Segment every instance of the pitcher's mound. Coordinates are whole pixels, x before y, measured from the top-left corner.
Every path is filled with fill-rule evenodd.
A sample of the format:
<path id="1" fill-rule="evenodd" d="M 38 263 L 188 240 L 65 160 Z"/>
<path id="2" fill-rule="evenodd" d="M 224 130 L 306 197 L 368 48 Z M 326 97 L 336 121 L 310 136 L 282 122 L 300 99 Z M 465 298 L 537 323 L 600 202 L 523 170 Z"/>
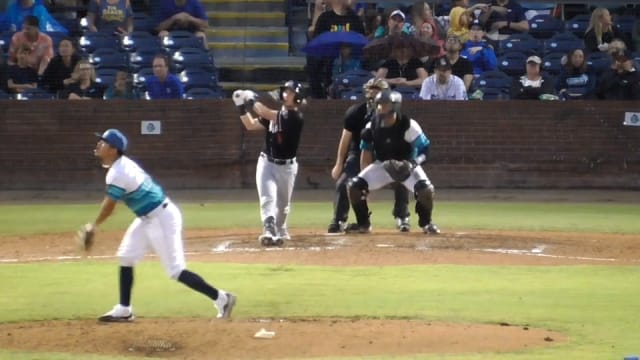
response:
<path id="1" fill-rule="evenodd" d="M 134 323 L 101 324 L 91 320 L 69 321 L 48 321 L 0 325 L 0 348 L 37 351 L 93 354 L 130 355 L 183 359 L 266 359 L 334 356 L 405 355 L 425 353 L 449 353 L 514 351 L 543 346 L 567 340 L 564 335 L 550 331 L 506 324 L 463 324 L 430 322 L 418 320 L 324 319 L 285 319 L 220 321 L 197 318 L 144 319 L 139 317 Z M 254 334 L 263 329 L 276 334 L 271 338 L 255 338 Z"/>

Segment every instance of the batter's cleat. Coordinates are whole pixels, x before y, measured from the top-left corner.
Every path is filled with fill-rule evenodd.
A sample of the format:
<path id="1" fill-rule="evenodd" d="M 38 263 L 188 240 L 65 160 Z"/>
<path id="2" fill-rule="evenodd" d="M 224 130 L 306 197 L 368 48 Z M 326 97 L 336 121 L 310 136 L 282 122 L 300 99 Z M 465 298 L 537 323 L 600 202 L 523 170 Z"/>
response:
<path id="1" fill-rule="evenodd" d="M 259 236 L 258 241 L 264 246 L 273 246 L 277 238 L 275 227 L 273 220 L 273 217 L 268 217 L 265 221 L 263 234 Z"/>
<path id="2" fill-rule="evenodd" d="M 408 232 L 410 231 L 410 227 L 409 218 L 407 217 L 403 218 L 397 217 L 395 218 L 396 224 L 396 228 L 401 232 Z"/>
<path id="3" fill-rule="evenodd" d="M 327 231 L 327 233 L 332 234 L 339 234 L 345 232 L 344 225 L 344 223 L 342 222 L 333 222 L 329 224 Z"/>
<path id="4" fill-rule="evenodd" d="M 236 296 L 223 290 L 219 290 L 218 297 L 219 298 L 214 301 L 214 305 L 218 311 L 217 318 L 221 319 L 225 319 L 230 317 L 236 302 Z"/>
<path id="5" fill-rule="evenodd" d="M 288 232 L 288 229 L 284 227 L 280 228 L 279 227 L 276 231 L 276 245 L 282 245 L 283 242 L 291 240 L 291 237 Z M 281 241 L 281 244 L 277 244 L 278 239 L 279 240 Z"/>
<path id="6" fill-rule="evenodd" d="M 130 322 L 134 321 L 135 317 L 132 310 L 131 306 L 126 307 L 118 304 L 110 311 L 99 317 L 98 320 L 101 322 Z"/>
<path id="7" fill-rule="evenodd" d="M 364 224 L 350 223 L 352 224 L 347 225 L 345 229 L 345 233 L 353 234 L 354 233 L 367 234 L 371 232 L 372 228 L 370 224 Z"/>
<path id="8" fill-rule="evenodd" d="M 426 234 L 431 234 L 436 235 L 440 234 L 440 231 L 438 227 L 434 224 L 431 223 L 423 227 L 423 232 Z"/>

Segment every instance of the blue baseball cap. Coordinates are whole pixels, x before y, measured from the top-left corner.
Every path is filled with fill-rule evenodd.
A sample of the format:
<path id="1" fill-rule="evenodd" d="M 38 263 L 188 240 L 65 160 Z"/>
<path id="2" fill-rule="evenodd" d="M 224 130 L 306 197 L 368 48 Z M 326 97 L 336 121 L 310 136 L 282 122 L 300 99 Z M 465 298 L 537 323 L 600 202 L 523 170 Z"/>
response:
<path id="1" fill-rule="evenodd" d="M 116 129 L 109 129 L 101 134 L 96 132 L 96 136 L 121 152 L 125 152 L 128 143 L 127 139 L 123 133 Z"/>

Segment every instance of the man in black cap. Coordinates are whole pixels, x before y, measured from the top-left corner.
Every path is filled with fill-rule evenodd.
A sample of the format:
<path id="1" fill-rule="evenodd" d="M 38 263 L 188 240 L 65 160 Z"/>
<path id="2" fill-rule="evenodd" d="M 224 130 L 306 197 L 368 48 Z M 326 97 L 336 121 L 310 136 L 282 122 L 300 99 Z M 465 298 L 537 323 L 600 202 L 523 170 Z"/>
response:
<path id="1" fill-rule="evenodd" d="M 434 61 L 434 69 L 435 73 L 429 77 L 423 82 L 420 93 L 420 98 L 426 100 L 466 100 L 468 99 L 465 85 L 462 79 L 452 73 L 452 66 L 449 60 L 446 56 L 442 56 Z"/>
<path id="2" fill-rule="evenodd" d="M 473 74 L 476 76 L 481 74 L 486 71 L 497 70 L 497 58 L 494 50 L 484 38 L 485 34 L 485 26 L 480 20 L 476 19 L 470 24 L 470 38 L 464 45 L 463 49 L 460 53 L 461 57 L 465 58 L 471 62 L 473 67 Z"/>

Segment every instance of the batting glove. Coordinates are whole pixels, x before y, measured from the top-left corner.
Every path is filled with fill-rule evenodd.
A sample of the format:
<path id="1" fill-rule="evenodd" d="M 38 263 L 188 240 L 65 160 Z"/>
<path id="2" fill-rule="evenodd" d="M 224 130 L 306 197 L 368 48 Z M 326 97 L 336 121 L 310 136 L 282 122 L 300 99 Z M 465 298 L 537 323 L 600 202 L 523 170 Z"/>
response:
<path id="1" fill-rule="evenodd" d="M 247 113 L 247 110 L 245 104 L 245 90 L 235 90 L 232 96 L 232 99 L 240 115 L 243 115 Z"/>

